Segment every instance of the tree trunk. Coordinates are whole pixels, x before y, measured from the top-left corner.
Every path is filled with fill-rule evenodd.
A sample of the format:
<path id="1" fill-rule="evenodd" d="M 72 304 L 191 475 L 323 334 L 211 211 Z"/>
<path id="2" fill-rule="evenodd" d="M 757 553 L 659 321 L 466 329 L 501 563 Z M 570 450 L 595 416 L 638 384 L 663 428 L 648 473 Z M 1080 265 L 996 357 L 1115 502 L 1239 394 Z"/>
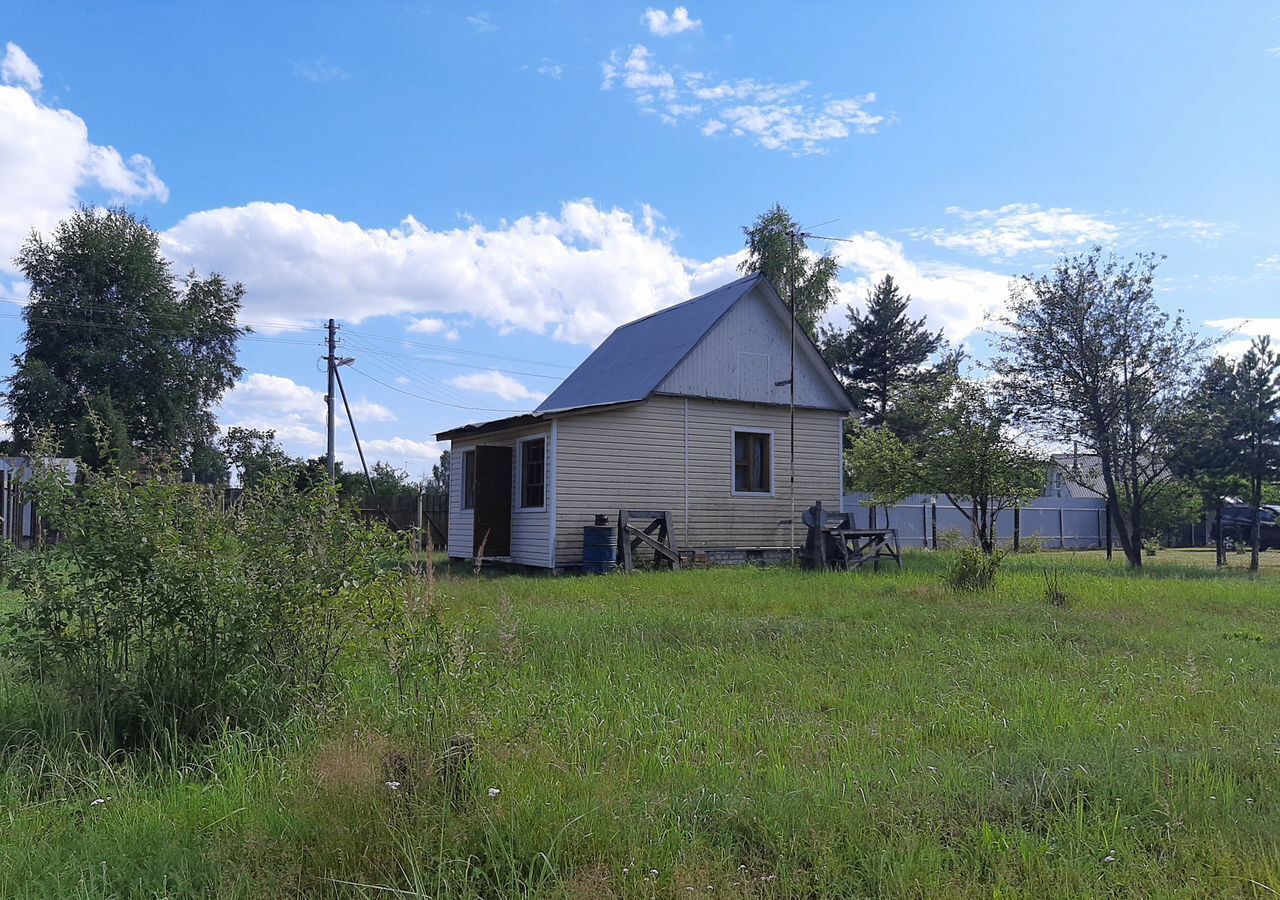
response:
<path id="1" fill-rule="evenodd" d="M 1252 491 L 1251 502 L 1253 517 L 1251 528 L 1251 549 L 1250 572 L 1259 572 L 1261 531 L 1261 505 L 1262 485 L 1260 480 L 1255 478 L 1252 485 Z"/>
<path id="2" fill-rule="evenodd" d="M 1215 511 L 1215 541 L 1216 567 L 1225 567 L 1227 563 L 1226 556 L 1225 541 L 1225 537 L 1222 530 L 1222 525 L 1223 503 L 1219 497 Z"/>

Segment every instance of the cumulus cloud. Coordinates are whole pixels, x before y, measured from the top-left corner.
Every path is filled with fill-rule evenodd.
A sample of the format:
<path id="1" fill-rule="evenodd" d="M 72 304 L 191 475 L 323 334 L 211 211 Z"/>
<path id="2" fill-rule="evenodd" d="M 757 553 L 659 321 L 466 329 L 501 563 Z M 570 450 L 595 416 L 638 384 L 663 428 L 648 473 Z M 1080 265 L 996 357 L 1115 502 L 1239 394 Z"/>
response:
<path id="1" fill-rule="evenodd" d="M 224 395 L 217 413 L 219 422 L 225 426 L 237 426 L 275 431 L 278 439 L 292 452 L 312 453 L 324 445 L 326 410 L 323 392 L 296 382 L 288 377 L 263 373 L 252 373 L 240 380 Z M 352 401 L 352 413 L 358 422 L 387 422 L 396 420 L 394 414 L 381 404 L 361 398 Z"/>
<path id="2" fill-rule="evenodd" d="M 445 332 L 449 326 L 443 319 L 427 317 L 414 320 L 409 326 L 407 330 L 413 333 L 433 334 Z"/>
<path id="3" fill-rule="evenodd" d="M 1113 241 L 1119 235 L 1119 227 L 1093 214 L 1080 212 L 1064 207 L 1046 209 L 1035 203 L 1013 203 L 994 209 L 969 210 L 956 206 L 947 207 L 946 212 L 959 220 L 960 224 L 952 228 L 921 229 L 911 232 L 913 237 L 950 249 L 964 250 L 996 259 L 1008 259 L 1029 251 L 1057 251 L 1076 246 Z"/>
<path id="4" fill-rule="evenodd" d="M 871 113 L 866 107 L 876 101 L 875 93 L 843 98 L 813 97 L 809 81 L 779 83 L 749 78 L 716 81 L 704 73 L 663 66 L 647 46 L 636 44 L 625 54 L 615 50 L 602 65 L 602 88 L 609 91 L 618 85 L 630 93 L 643 114 L 653 115 L 666 124 L 675 125 L 686 120 L 698 120 L 701 134 L 712 137 L 723 132 L 751 140 L 763 148 L 801 155 L 825 153 L 827 143 L 858 133 L 874 133 L 885 120 L 883 116 Z"/>
<path id="5" fill-rule="evenodd" d="M 319 321 L 339 309 L 352 324 L 380 315 L 470 316 L 502 329 L 520 328 L 570 342 L 592 344 L 618 324 L 690 296 L 690 272 L 649 209 L 638 217 L 619 209 L 603 209 L 586 199 L 565 203 L 558 213 L 527 216 L 489 228 L 477 224 L 450 230 L 432 230 L 409 216 L 395 229 L 373 228 L 280 203 L 257 203 L 190 214 L 162 235 L 163 249 L 180 269 L 215 270 L 252 287 L 246 298 L 246 320 L 293 324 Z"/>
<path id="6" fill-rule="evenodd" d="M 448 380 L 451 385 L 467 390 L 491 394 L 495 395 L 506 401 L 517 401 L 526 400 L 538 402 L 546 398 L 547 394 L 530 389 L 516 379 L 496 370 L 457 376 Z"/>
<path id="7" fill-rule="evenodd" d="M 497 26 L 493 23 L 488 12 L 479 12 L 466 17 L 465 21 L 481 33 L 488 32 L 495 30 Z"/>
<path id="8" fill-rule="evenodd" d="M 1274 254 L 1265 258 L 1258 262 L 1258 267 L 1263 269 L 1272 270 L 1280 270 L 1280 254 Z"/>
<path id="9" fill-rule="evenodd" d="M 86 123 L 70 111 L 45 105 L 33 94 L 32 80 L 39 84 L 39 69 L 25 70 L 21 61 L 31 62 L 17 46 L 10 43 L 5 55 L 4 80 L 11 83 L 0 85 L 0 271 L 9 271 L 12 259 L 32 229 L 47 232 L 82 199 L 92 199 L 97 192 L 113 200 L 135 202 L 154 199 L 165 203 L 169 192 L 148 158 L 137 153 L 125 159 L 115 148 L 91 143 Z"/>
<path id="10" fill-rule="evenodd" d="M 1250 346 L 1255 337 L 1270 336 L 1274 345 L 1280 345 L 1280 318 L 1259 317 L 1255 318 L 1231 317 L 1205 321 L 1206 327 L 1223 333 L 1224 340 L 1216 346 L 1216 352 L 1227 358 L 1234 359 L 1242 355 Z"/>
<path id="11" fill-rule="evenodd" d="M 690 18 L 687 8 L 678 5 L 670 14 L 661 9 L 647 8 L 643 15 L 643 19 L 651 33 L 655 35 L 665 37 L 689 31 L 696 31 L 701 29 L 702 24 L 701 20 Z"/>
<path id="12" fill-rule="evenodd" d="M 367 457 L 384 459 L 393 463 L 407 462 L 430 465 L 439 459 L 444 445 L 434 442 L 421 441 L 402 437 L 395 437 L 387 439 L 377 439 L 362 441 Z"/>
<path id="13" fill-rule="evenodd" d="M 12 42 L 7 42 L 4 56 L 0 63 L 0 78 L 4 83 L 18 86 L 34 92 L 40 91 L 42 86 L 42 74 L 39 68 L 20 46 Z"/>
<path id="14" fill-rule="evenodd" d="M 838 302 L 828 313 L 828 323 L 845 325 L 845 305 L 863 306 L 868 290 L 886 274 L 892 275 L 903 291 L 912 297 L 912 315 L 926 315 L 932 328 L 941 328 L 952 342 L 962 341 L 982 327 L 987 315 L 1003 308 L 1008 298 L 1010 277 L 992 271 L 934 261 L 914 261 L 908 258 L 901 242 L 887 238 L 873 231 L 850 236 L 847 242 L 839 243 L 833 251 L 845 272 L 855 277 L 841 282 Z"/>

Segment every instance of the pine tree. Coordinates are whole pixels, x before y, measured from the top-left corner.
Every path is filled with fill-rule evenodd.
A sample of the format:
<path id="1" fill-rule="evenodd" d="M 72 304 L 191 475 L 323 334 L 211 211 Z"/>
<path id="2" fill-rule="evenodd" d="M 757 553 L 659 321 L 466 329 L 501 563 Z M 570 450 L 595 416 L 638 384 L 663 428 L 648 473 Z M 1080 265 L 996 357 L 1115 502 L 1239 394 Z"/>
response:
<path id="1" fill-rule="evenodd" d="M 850 305 L 847 310 L 848 327 L 844 330 L 824 329 L 822 335 L 823 352 L 855 402 L 857 414 L 865 425 L 877 427 L 890 422 L 893 404 L 910 388 L 920 386 L 938 375 L 936 368 L 927 365 L 930 358 L 945 346 L 942 332 L 929 332 L 925 318 L 911 319 L 906 314 L 911 297 L 903 294 L 891 276 L 887 275 L 868 292 L 865 313 Z M 958 359 L 950 359 L 947 364 L 953 368 Z"/>
<path id="2" fill-rule="evenodd" d="M 1256 572 L 1259 568 L 1261 513 L 1264 486 L 1280 473 L 1280 357 L 1271 349 L 1269 337 L 1254 338 L 1250 347 L 1236 364 L 1233 371 L 1235 407 L 1235 445 L 1239 448 L 1241 472 L 1248 481 L 1250 505 L 1253 511 L 1250 570 Z"/>
<path id="3" fill-rule="evenodd" d="M 814 257 L 808 253 L 803 239 L 798 236 L 801 227 L 781 204 L 775 204 L 771 209 L 758 217 L 752 225 L 743 228 L 748 255 L 738 268 L 744 274 L 761 273 L 771 282 L 786 302 L 791 303 L 791 290 L 794 285 L 796 321 L 811 335 L 816 335 L 818 323 L 836 297 L 839 264 L 828 252 Z"/>

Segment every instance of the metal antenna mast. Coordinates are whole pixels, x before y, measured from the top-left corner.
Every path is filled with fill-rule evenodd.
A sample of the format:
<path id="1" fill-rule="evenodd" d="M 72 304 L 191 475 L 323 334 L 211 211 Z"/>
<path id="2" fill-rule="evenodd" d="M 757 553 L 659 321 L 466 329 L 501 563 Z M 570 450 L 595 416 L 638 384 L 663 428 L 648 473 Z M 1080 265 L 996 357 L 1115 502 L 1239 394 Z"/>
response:
<path id="1" fill-rule="evenodd" d="M 795 566 L 796 525 L 795 482 L 795 415 L 796 393 L 795 374 L 796 316 L 795 273 L 797 258 L 797 232 L 793 228 L 790 233 L 790 241 L 791 257 L 789 269 L 790 317 L 790 350 L 789 375 L 790 407 L 789 411 L 790 423 L 789 448 L 790 454 L 790 532 L 789 540 L 790 556 L 790 565 Z"/>

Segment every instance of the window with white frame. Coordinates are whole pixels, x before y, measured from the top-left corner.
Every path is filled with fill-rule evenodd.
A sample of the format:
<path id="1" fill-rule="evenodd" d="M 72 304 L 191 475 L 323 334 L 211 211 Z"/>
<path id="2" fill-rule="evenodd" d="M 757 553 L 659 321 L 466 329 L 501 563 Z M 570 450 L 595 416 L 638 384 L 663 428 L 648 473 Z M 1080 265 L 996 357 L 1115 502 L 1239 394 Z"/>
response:
<path id="1" fill-rule="evenodd" d="M 475 464 L 476 450 L 466 450 L 462 454 L 461 492 L 462 496 L 460 509 L 469 510 L 474 508 L 475 484 Z"/>
<path id="2" fill-rule="evenodd" d="M 773 490 L 772 451 L 772 433 L 736 429 L 733 434 L 733 493 L 738 494 L 771 494 Z"/>
<path id="3" fill-rule="evenodd" d="M 519 495 L 520 509 L 536 509 L 545 507 L 546 439 L 541 437 L 521 441 L 519 445 Z"/>

